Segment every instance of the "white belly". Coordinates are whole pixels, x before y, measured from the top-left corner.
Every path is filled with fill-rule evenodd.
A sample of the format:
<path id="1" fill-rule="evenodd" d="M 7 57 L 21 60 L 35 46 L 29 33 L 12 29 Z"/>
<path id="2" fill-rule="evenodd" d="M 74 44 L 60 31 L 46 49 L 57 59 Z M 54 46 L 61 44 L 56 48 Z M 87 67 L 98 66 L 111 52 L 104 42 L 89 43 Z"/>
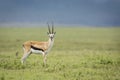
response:
<path id="1" fill-rule="evenodd" d="M 36 50 L 31 48 L 31 52 L 34 53 L 39 54 L 43 54 L 44 52 L 40 50 Z"/>

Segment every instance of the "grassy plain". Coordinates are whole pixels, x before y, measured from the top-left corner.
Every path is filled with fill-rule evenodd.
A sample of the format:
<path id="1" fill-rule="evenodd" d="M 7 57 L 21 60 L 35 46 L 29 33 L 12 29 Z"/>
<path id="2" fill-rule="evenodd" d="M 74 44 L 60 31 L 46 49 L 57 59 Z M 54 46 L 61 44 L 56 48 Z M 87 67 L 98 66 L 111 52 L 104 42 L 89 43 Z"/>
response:
<path id="1" fill-rule="evenodd" d="M 27 64 L 21 65 L 20 60 L 21 57 L 23 53 L 22 46 L 23 41 L 32 40 L 43 41 L 48 40 L 47 33 L 47 28 L 40 28 L 36 27 L 34 28 L 0 28 L 0 80 L 120 80 L 120 28 L 116 27 L 117 28 L 102 28 L 90 27 L 92 28 L 84 27 L 86 28 L 78 27 L 61 27 L 63 28 L 57 27 L 56 30 L 55 43 L 53 47 L 51 52 L 48 54 L 47 58 L 47 66 L 43 67 L 43 60 L 42 55 L 37 55 L 33 54 L 27 58 L 26 63 Z M 16 56 L 16 53 L 18 53 L 18 56 Z"/>

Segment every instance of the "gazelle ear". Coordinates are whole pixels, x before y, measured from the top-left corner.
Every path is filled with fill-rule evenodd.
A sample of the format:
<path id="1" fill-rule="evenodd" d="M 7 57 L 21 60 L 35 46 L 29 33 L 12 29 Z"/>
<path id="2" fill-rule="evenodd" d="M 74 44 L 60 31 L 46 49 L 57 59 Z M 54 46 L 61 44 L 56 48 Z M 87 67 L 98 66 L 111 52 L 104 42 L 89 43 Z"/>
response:
<path id="1" fill-rule="evenodd" d="M 47 32 L 47 35 L 49 35 L 49 32 Z"/>
<path id="2" fill-rule="evenodd" d="M 56 34 L 56 32 L 53 33 Z"/>

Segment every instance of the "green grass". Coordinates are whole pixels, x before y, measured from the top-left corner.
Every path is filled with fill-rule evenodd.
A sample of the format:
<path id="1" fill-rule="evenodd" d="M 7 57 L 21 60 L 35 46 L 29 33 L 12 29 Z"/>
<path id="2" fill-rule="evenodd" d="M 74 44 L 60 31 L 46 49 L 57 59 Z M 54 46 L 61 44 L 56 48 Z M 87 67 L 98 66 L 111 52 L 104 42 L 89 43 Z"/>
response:
<path id="1" fill-rule="evenodd" d="M 48 40 L 47 33 L 47 28 L 40 28 L 36 27 L 34 28 L 0 28 L 0 80 L 120 80 L 120 29 L 119 27 L 113 28 L 94 28 L 96 27 L 88 28 L 82 28 L 77 27 L 73 28 L 74 27 L 66 28 L 60 28 L 58 27 L 54 30 L 56 30 L 55 43 L 50 53 L 48 54 L 47 59 L 47 65 L 43 67 L 43 60 L 42 55 L 37 55 L 33 54 L 27 58 L 26 63 L 27 64 L 21 65 L 20 60 L 22 56 L 23 52 L 22 47 L 22 43 L 28 40 L 31 40 L 44 41 Z M 16 56 L 16 53 L 18 53 L 18 56 Z"/>

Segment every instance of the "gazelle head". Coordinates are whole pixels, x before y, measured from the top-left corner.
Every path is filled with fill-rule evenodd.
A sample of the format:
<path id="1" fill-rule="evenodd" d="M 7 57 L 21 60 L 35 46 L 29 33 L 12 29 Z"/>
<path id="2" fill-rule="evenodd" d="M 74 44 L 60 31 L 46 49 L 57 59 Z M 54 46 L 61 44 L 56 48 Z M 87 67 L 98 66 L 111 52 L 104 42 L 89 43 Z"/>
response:
<path id="1" fill-rule="evenodd" d="M 48 26 L 48 32 L 47 33 L 49 38 L 52 40 L 54 39 L 54 36 L 56 32 L 54 32 L 54 26 L 52 22 L 52 31 L 50 28 L 49 24 L 47 22 Z"/>

